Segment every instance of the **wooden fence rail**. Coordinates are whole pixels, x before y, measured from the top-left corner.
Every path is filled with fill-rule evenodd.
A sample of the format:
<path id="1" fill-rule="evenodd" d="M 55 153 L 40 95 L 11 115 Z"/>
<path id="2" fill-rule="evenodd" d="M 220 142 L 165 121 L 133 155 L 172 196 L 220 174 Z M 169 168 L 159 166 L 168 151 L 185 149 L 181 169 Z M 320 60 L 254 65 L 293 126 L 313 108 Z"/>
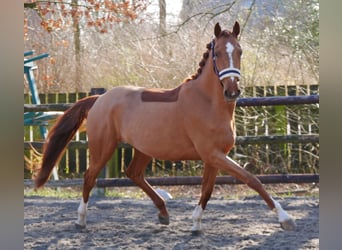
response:
<path id="1" fill-rule="evenodd" d="M 315 173 L 319 172 L 319 120 L 318 116 L 319 108 L 319 85 L 299 85 L 297 86 L 266 86 L 246 87 L 244 91 L 245 98 L 239 98 L 237 102 L 236 117 L 236 125 L 237 133 L 236 146 L 228 155 L 242 164 L 252 161 L 257 165 L 259 171 L 253 174 L 280 173 L 284 174 Z M 61 159 L 58 170 L 61 178 L 76 178 L 81 176 L 88 165 L 88 151 L 87 136 L 85 132 L 78 132 Z M 24 93 L 24 112 L 64 111 L 71 107 L 75 102 L 82 98 L 91 95 L 85 91 L 84 93 L 39 94 L 42 104 L 38 105 L 30 104 L 30 96 Z M 147 176 L 166 176 L 199 175 L 201 163 L 196 161 L 184 161 L 175 163 L 154 159 L 147 168 Z M 33 170 L 40 160 L 32 148 L 41 152 L 43 142 L 39 135 L 38 127 L 28 126 L 24 128 L 24 142 L 25 156 L 30 162 L 26 163 L 25 178 L 31 178 Z M 107 166 L 109 173 L 108 177 L 124 177 L 124 166 L 129 162 L 134 153 L 130 145 L 120 144 Z M 49 126 L 53 125 L 52 121 Z M 305 106 L 301 104 L 309 104 Z"/>
<path id="2" fill-rule="evenodd" d="M 254 144 L 262 144 L 266 143 L 268 144 L 291 143 L 315 143 L 319 142 L 319 135 L 313 134 L 309 135 L 288 135 L 282 136 L 278 135 L 266 136 L 237 136 L 235 145 Z M 67 147 L 69 149 L 84 149 L 88 148 L 88 142 L 85 140 L 81 140 L 77 141 L 71 141 Z M 30 150 L 33 146 L 33 148 L 41 150 L 43 148 L 44 142 L 30 142 L 26 141 L 24 144 L 24 149 Z M 132 147 L 129 144 L 121 143 L 118 146 L 118 148 L 125 148 L 127 149 Z"/>
<path id="3" fill-rule="evenodd" d="M 285 105 L 289 105 L 310 104 L 314 104 L 319 103 L 319 95 L 311 95 L 307 96 L 288 96 L 266 97 L 244 98 L 239 98 L 237 101 L 237 106 L 241 107 L 248 106 L 264 106 Z M 61 103 L 57 104 L 24 104 L 24 112 L 39 112 L 44 111 L 42 112 L 51 111 L 64 111 L 71 107 L 73 103 Z"/>
<path id="4" fill-rule="evenodd" d="M 256 177 L 264 184 L 287 183 L 319 183 L 319 174 L 294 174 L 292 175 L 257 175 Z M 202 176 L 179 176 L 177 177 L 156 177 L 146 178 L 149 183 L 154 186 L 164 186 L 187 185 L 201 185 L 202 181 Z M 101 178 L 96 180 L 96 187 L 104 188 L 105 187 L 119 187 L 136 186 L 136 184 L 131 180 L 127 178 Z M 69 187 L 82 186 L 84 179 L 70 179 L 68 180 L 61 180 L 55 181 L 51 180 L 44 185 L 47 187 Z M 216 176 L 216 185 L 233 184 L 244 184 L 240 181 L 231 176 Z M 29 187 L 35 186 L 32 180 L 24 180 L 24 186 Z"/>

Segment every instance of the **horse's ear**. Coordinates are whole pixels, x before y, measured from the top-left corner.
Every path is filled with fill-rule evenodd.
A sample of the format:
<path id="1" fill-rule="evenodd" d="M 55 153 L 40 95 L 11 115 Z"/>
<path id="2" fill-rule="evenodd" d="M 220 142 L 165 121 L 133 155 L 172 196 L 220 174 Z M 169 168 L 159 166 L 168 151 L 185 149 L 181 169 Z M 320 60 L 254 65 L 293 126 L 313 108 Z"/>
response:
<path id="1" fill-rule="evenodd" d="M 240 33 L 240 26 L 238 22 L 236 21 L 233 28 L 233 35 L 237 38 Z"/>
<path id="2" fill-rule="evenodd" d="M 221 33 L 221 28 L 219 24 L 220 23 L 216 23 L 214 30 L 215 37 L 218 38 Z"/>

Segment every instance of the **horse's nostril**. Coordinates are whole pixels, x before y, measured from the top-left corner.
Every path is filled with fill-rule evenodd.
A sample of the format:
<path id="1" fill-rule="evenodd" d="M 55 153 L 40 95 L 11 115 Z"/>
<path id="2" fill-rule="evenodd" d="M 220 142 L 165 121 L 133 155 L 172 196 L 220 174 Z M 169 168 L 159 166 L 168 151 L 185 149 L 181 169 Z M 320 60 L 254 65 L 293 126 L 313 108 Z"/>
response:
<path id="1" fill-rule="evenodd" d="M 234 99 L 238 97 L 239 97 L 240 93 L 241 95 L 241 90 L 239 89 L 236 91 L 228 92 L 230 91 L 226 90 L 225 89 L 224 94 L 226 98 L 230 99 Z"/>
<path id="2" fill-rule="evenodd" d="M 237 91 L 237 96 L 236 97 L 240 96 L 241 92 L 241 90 L 239 88 Z"/>
<path id="3" fill-rule="evenodd" d="M 237 91 L 233 91 L 231 94 L 231 98 L 235 98 L 239 97 L 239 96 L 241 92 L 241 91 L 239 88 Z"/>
<path id="4" fill-rule="evenodd" d="M 225 93 L 224 94 L 227 99 L 231 99 L 234 98 L 235 92 L 233 92 L 235 91 L 231 92 L 227 90 L 223 92 Z"/>

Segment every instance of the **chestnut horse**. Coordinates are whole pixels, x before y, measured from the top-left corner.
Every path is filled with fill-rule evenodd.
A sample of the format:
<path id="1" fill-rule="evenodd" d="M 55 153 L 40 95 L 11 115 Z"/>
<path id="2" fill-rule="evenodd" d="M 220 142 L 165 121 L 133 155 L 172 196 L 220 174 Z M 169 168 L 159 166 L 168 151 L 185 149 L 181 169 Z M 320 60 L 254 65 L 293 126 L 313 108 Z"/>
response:
<path id="1" fill-rule="evenodd" d="M 90 164 L 84 175 L 83 195 L 78 210 L 78 218 L 76 223 L 77 227 L 85 227 L 87 206 L 90 192 L 96 183 L 96 179 L 101 170 L 112 155 L 119 142 L 126 142 L 134 147 L 134 156 L 126 170 L 126 175 L 150 197 L 159 211 L 159 221 L 163 224 L 169 224 L 169 216 L 164 199 L 157 192 L 144 178 L 145 169 L 152 158 L 175 161 L 184 160 L 203 160 L 204 168 L 201 197 L 192 214 L 193 222 L 192 232 L 201 230 L 201 220 L 208 201 L 212 193 L 218 169 L 224 171 L 240 180 L 259 193 L 269 207 L 277 213 L 282 228 L 292 231 L 295 227 L 294 221 L 282 208 L 265 190 L 259 179 L 254 176 L 241 167 L 226 155 L 235 144 L 235 134 L 234 113 L 236 101 L 240 94 L 239 82 L 240 78 L 240 63 L 242 51 L 238 41 L 240 26 L 236 21 L 232 31 L 222 30 L 218 22 L 214 29 L 214 38 L 207 46 L 207 50 L 204 54 L 198 72 L 174 89 L 149 89 L 138 87 L 116 87 L 102 95 L 87 97 L 76 102 L 56 123 L 51 130 L 44 146 L 42 167 L 35 180 L 36 187 L 42 186 L 48 179 L 54 166 L 61 156 L 67 145 L 83 122 L 87 118 L 87 129 L 90 158 Z"/>

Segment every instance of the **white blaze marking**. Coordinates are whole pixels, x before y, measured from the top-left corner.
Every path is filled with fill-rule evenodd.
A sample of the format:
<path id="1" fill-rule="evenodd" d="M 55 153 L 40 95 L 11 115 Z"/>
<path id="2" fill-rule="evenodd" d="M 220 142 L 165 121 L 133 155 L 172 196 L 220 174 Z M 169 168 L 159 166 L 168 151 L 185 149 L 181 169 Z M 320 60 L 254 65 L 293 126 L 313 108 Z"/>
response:
<path id="1" fill-rule="evenodd" d="M 226 50 L 228 54 L 229 60 L 229 68 L 234 68 L 233 60 L 233 56 L 231 55 L 233 55 L 234 47 L 229 41 L 226 45 Z M 231 77 L 232 82 L 234 79 L 234 77 Z"/>

